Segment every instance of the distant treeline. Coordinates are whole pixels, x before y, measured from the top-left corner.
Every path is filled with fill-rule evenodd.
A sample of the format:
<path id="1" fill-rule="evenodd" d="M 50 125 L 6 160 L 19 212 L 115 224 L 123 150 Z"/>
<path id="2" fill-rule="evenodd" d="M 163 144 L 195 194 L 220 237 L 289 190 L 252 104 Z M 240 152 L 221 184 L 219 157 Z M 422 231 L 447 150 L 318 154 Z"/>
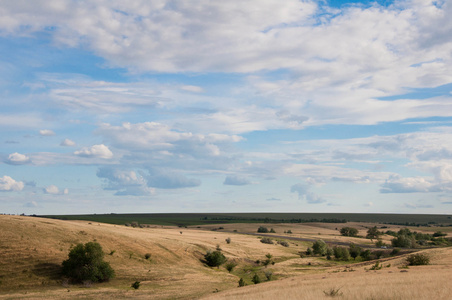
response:
<path id="1" fill-rule="evenodd" d="M 396 214 L 325 213 L 147 213 L 137 214 L 133 213 L 125 214 L 109 213 L 111 214 L 62 215 L 47 215 L 38 217 L 43 217 L 66 220 L 82 220 L 122 225 L 129 223 L 136 222 L 140 224 L 144 224 L 182 226 L 191 226 L 207 224 L 236 223 L 309 223 L 313 222 L 332 223 L 363 222 L 409 226 L 452 226 L 452 216 L 448 215 Z"/>
<path id="2" fill-rule="evenodd" d="M 213 217 L 211 218 L 205 217 L 200 220 L 205 221 L 212 221 L 216 222 L 221 221 L 226 223 L 231 222 L 233 223 L 239 221 L 244 221 L 256 223 L 311 223 L 315 222 L 328 223 L 347 223 L 346 219 L 331 218 L 327 218 L 317 219 L 318 218 L 304 219 L 298 218 L 284 219 L 264 218 L 248 218 L 226 217 Z"/>

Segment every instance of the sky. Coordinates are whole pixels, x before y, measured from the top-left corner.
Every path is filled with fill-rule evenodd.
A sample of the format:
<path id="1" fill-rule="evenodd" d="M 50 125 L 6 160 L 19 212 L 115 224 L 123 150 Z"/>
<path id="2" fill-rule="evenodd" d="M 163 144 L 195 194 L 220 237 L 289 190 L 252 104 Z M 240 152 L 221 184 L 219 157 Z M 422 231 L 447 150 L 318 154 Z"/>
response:
<path id="1" fill-rule="evenodd" d="M 332 212 L 452 214 L 452 17 L 452 3 L 446 0 L 312 1 L 308 0 L 210 1 L 206 0 L 188 1 L 160 0 L 150 1 L 5 0 L 0 2 L 0 213 L 51 214 L 200 212 Z"/>

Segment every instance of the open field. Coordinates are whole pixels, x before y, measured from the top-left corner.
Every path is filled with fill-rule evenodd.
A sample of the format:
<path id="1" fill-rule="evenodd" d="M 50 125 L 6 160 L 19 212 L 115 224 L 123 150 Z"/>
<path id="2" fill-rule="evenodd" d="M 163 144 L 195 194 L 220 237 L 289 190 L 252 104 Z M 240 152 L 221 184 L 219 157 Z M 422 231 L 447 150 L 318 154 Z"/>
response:
<path id="1" fill-rule="evenodd" d="M 55 215 L 41 216 L 43 217 L 67 220 L 83 220 L 122 225 L 126 223 L 136 222 L 144 224 L 167 225 L 185 226 L 207 224 L 244 223 L 283 223 L 326 222 L 334 221 L 351 222 L 366 222 L 386 224 L 409 225 L 435 225 L 452 226 L 452 215 L 446 215 L 408 214 L 384 214 L 318 213 L 182 213 L 178 214 L 103 214 L 81 215 Z"/>
<path id="2" fill-rule="evenodd" d="M 352 226 L 358 228 L 361 235 L 365 235 L 366 230 L 375 224 L 367 223 L 235 224 L 202 225 L 185 228 L 156 225 L 145 228 L 139 228 L 85 221 L 65 221 L 31 217 L 1 215 L 0 220 L 0 299 L 43 299 L 48 298 L 71 299 L 122 299 L 126 298 L 149 299 L 193 299 L 204 297 L 243 299 L 261 298 L 270 299 L 285 298 L 312 299 L 324 296 L 323 291 L 332 288 L 341 288 L 345 299 L 421 299 L 436 288 L 434 299 L 445 299 L 440 291 L 451 292 L 448 284 L 443 286 L 445 280 L 450 280 L 452 260 L 451 248 L 425 250 L 433 256 L 433 266 L 412 267 L 405 272 L 397 268 L 404 264 L 404 258 L 399 257 L 384 263 L 392 266 L 383 270 L 366 272 L 367 265 L 346 267 L 346 263 L 327 260 L 321 257 L 300 257 L 298 253 L 307 249 L 313 243 L 296 239 L 321 239 L 333 243 L 351 242 L 370 245 L 370 241 L 362 238 L 341 237 L 337 231 L 343 226 Z M 69 284 L 62 278 L 60 268 L 62 261 L 66 259 L 71 246 L 95 240 L 102 245 L 106 259 L 116 272 L 116 278 L 107 283 L 84 285 Z M 237 263 L 237 267 L 230 273 L 222 266 L 218 268 L 207 267 L 201 260 L 208 249 L 214 250 L 218 245 L 229 260 Z M 261 243 L 259 237 L 245 234 L 255 232 L 259 225 L 272 227 L 280 237 L 289 243 L 289 247 Z M 251 278 L 255 272 L 264 280 L 267 271 L 273 272 L 273 281 L 251 286 Z M 255 261 L 265 259 L 266 254 L 272 254 L 275 264 L 265 267 Z M 434 227 L 415 227 L 419 231 L 432 233 L 438 229 Z M 244 277 L 250 286 L 237 288 L 239 277 Z M 141 281 L 140 289 L 135 290 L 130 287 L 134 281 Z M 388 297 L 386 284 L 397 297 Z M 451 235 L 452 227 L 442 227 L 442 231 Z M 389 229 L 398 230 L 401 226 L 389 225 Z M 403 291 L 398 290 L 402 285 L 411 286 Z M 414 287 L 422 289 L 422 293 L 413 292 Z M 152 255 L 150 260 L 145 259 L 146 252 Z M 232 240 L 229 245 L 225 240 L 229 236 Z M 353 268 L 354 272 L 342 272 Z M 408 297 L 411 293 L 420 297 Z M 285 234 L 288 229 L 293 234 Z"/>

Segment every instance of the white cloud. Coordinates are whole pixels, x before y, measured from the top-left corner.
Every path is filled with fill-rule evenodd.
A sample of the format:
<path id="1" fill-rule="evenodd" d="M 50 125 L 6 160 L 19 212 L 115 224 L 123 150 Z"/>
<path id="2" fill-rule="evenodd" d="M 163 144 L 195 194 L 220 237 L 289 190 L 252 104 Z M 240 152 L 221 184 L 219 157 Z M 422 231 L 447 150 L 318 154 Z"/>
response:
<path id="1" fill-rule="evenodd" d="M 189 85 L 185 85 L 181 87 L 181 89 L 187 91 L 196 93 L 200 93 L 204 91 L 203 88 L 202 88 L 198 86 Z"/>
<path id="2" fill-rule="evenodd" d="M 83 157 L 90 157 L 94 158 L 111 159 L 113 156 L 113 154 L 108 147 L 103 144 L 98 144 L 100 145 L 94 145 L 90 147 L 83 147 L 83 148 L 79 150 L 74 152 L 75 155 Z"/>
<path id="3" fill-rule="evenodd" d="M 12 178 L 9 176 L 4 175 L 3 177 L 0 177 L 0 191 L 21 191 L 24 187 L 24 183 L 21 181 L 17 181 Z"/>
<path id="4" fill-rule="evenodd" d="M 30 162 L 30 158 L 28 156 L 16 152 L 9 155 L 5 162 L 8 164 L 17 165 L 21 165 L 26 164 Z"/>
<path id="5" fill-rule="evenodd" d="M 65 146 L 70 147 L 77 145 L 76 144 L 75 142 L 69 139 L 67 139 L 63 140 L 60 144 L 61 146 Z"/>
<path id="6" fill-rule="evenodd" d="M 314 193 L 310 191 L 311 187 L 308 185 L 303 183 L 299 183 L 292 186 L 291 185 L 291 190 L 292 194 L 294 192 L 298 193 L 299 199 L 304 200 L 308 203 L 311 204 L 319 204 L 324 203 L 327 201 L 326 200 Z"/>
<path id="7" fill-rule="evenodd" d="M 49 185 L 51 186 L 48 186 L 43 189 L 46 194 L 50 194 L 55 195 L 59 194 L 60 192 L 58 187 L 54 185 Z"/>
<path id="8" fill-rule="evenodd" d="M 51 130 L 45 129 L 41 130 L 39 130 L 39 134 L 42 136 L 54 136 L 55 134 L 55 132 Z"/>

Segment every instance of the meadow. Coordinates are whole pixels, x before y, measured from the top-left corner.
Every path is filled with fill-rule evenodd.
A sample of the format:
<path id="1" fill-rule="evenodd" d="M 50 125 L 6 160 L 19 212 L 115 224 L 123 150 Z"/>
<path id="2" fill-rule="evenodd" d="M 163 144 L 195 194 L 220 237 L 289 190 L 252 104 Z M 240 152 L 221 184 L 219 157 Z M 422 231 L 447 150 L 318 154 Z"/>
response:
<path id="1" fill-rule="evenodd" d="M 314 240 L 322 239 L 329 243 L 354 243 L 371 247 L 372 241 L 359 237 L 344 237 L 339 234 L 340 227 L 351 226 L 359 230 L 359 236 L 365 235 L 367 229 L 375 224 L 370 222 L 326 223 L 244 223 L 198 224 L 185 227 L 149 224 L 143 228 L 79 220 L 63 220 L 24 216 L 0 215 L 0 299 L 7 299 L 150 299 L 263 299 L 319 299 L 332 297 L 325 294 L 337 288 L 343 299 L 447 299 L 452 291 L 449 283 L 452 264 L 452 248 L 424 249 L 432 258 L 432 265 L 404 268 L 406 254 L 382 260 L 385 267 L 377 271 L 369 270 L 375 261 L 358 263 L 328 260 L 324 257 L 300 256 L 313 243 L 302 239 Z M 106 259 L 116 272 L 116 277 L 106 283 L 94 283 L 74 284 L 61 277 L 61 262 L 67 258 L 70 248 L 78 243 L 84 243 L 95 240 L 102 246 Z M 219 267 L 208 267 L 203 260 L 206 251 L 218 249 L 237 266 L 229 273 L 224 264 Z M 427 226 L 410 228 L 425 233 L 433 233 L 440 230 L 452 236 L 452 227 Z M 275 234 L 251 235 L 260 225 L 274 228 Z M 280 241 L 286 241 L 289 247 L 285 247 L 280 244 L 264 244 L 259 240 L 264 235 Z M 255 273 L 264 281 L 256 286 L 251 281 Z M 385 225 L 386 229 L 397 230 L 404 226 Z M 140 281 L 140 289 L 133 289 L 130 285 L 136 281 Z M 238 287 L 239 278 L 243 278 L 248 286 Z M 263 265 L 268 253 L 272 258 L 272 263 Z M 271 281 L 267 281 L 266 276 L 272 274 Z M 204 214 L 195 218 L 205 218 Z"/>

